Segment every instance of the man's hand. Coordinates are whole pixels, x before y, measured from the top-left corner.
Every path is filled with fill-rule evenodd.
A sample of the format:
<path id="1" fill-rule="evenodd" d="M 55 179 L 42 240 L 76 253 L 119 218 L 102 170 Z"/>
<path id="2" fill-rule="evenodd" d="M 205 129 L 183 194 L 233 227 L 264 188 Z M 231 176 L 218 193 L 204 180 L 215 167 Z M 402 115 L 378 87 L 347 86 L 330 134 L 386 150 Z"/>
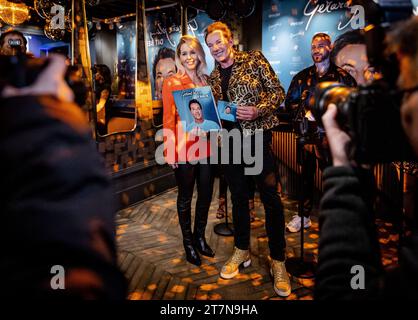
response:
<path id="1" fill-rule="evenodd" d="M 327 112 L 323 115 L 322 119 L 326 133 L 327 138 L 333 160 L 333 166 L 349 166 L 350 163 L 346 154 L 345 148 L 346 144 L 350 141 L 350 138 L 347 133 L 346 133 L 340 129 L 336 121 L 337 111 L 337 107 L 333 104 L 329 104 Z"/>
<path id="2" fill-rule="evenodd" d="M 237 119 L 242 120 L 250 121 L 255 120 L 258 116 L 258 109 L 254 106 L 238 106 L 237 109 Z"/>
<path id="3" fill-rule="evenodd" d="M 60 55 L 50 55 L 48 59 L 49 61 L 47 66 L 39 75 L 34 83 L 30 86 L 22 88 L 17 88 L 10 86 L 5 87 L 2 92 L 2 97 L 6 98 L 8 97 L 32 95 L 52 95 L 65 102 L 74 102 L 74 95 L 71 89 L 64 80 L 64 76 L 67 68 L 64 57 Z"/>

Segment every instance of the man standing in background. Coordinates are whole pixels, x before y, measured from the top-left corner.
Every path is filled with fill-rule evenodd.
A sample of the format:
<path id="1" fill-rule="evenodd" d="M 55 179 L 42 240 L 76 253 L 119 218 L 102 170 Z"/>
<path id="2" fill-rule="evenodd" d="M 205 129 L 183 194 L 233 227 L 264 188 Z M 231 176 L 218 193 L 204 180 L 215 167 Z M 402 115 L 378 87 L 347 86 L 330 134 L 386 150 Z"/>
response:
<path id="1" fill-rule="evenodd" d="M 321 82 L 336 82 L 343 83 L 349 86 L 356 86 L 356 81 L 344 70 L 336 66 L 330 59 L 331 52 L 332 48 L 330 35 L 323 33 L 318 33 L 313 36 L 311 44 L 311 53 L 314 64 L 296 74 L 292 80 L 288 90 L 285 102 L 286 109 L 292 114 L 294 120 L 304 121 L 308 124 L 314 123 L 315 119 L 311 113 L 309 104 L 310 100 L 314 93 L 316 85 Z M 325 139 L 323 139 L 324 132 L 319 129 L 320 140 L 316 145 L 308 144 L 304 145 L 301 151 L 301 157 L 304 157 L 304 200 L 304 228 L 311 227 L 310 212 L 312 208 L 313 199 L 314 179 L 316 168 L 316 159 L 320 159 L 320 166 L 323 167 L 329 162 L 328 150 Z M 298 232 L 301 227 L 301 217 L 296 214 L 287 225 L 288 232 Z"/>

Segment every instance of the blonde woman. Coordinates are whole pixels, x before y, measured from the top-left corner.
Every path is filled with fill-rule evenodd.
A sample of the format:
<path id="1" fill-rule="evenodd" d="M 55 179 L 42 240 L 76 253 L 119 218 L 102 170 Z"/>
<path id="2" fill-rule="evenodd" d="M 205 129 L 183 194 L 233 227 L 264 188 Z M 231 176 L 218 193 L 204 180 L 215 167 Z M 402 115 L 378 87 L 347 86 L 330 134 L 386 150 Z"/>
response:
<path id="1" fill-rule="evenodd" d="M 179 222 L 182 231 L 183 241 L 187 261 L 195 265 L 202 265 L 199 253 L 206 256 L 213 257 L 214 253 L 205 240 L 205 232 L 213 186 L 213 178 L 209 161 L 202 161 L 210 156 L 209 144 L 208 140 L 197 136 L 190 139 L 183 130 L 176 108 L 172 92 L 174 91 L 188 89 L 207 85 L 205 53 L 198 39 L 192 36 L 187 35 L 180 38 L 176 53 L 177 74 L 165 80 L 163 86 L 163 128 L 169 133 L 166 137 L 166 143 L 175 146 L 176 151 L 170 156 L 166 155 L 166 162 L 170 164 L 174 171 L 178 188 L 177 206 Z M 191 204 L 195 182 L 197 183 L 197 197 L 194 228 L 192 234 L 191 219 Z M 193 145 L 198 151 L 188 156 L 188 151 Z M 200 147 L 196 148 L 196 142 Z"/>

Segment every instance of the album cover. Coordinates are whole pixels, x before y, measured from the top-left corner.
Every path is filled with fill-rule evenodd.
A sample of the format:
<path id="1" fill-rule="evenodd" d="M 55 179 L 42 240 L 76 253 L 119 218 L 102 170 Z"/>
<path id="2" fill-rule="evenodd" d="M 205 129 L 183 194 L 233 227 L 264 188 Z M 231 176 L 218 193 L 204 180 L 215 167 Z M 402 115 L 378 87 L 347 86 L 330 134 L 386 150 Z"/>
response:
<path id="1" fill-rule="evenodd" d="M 233 103 L 224 101 L 218 101 L 218 111 L 220 119 L 227 121 L 233 122 L 237 122 L 236 113 L 237 115 L 237 105 Z"/>
<path id="2" fill-rule="evenodd" d="M 198 134 L 215 130 L 217 131 L 221 129 L 221 123 L 210 86 L 204 86 L 206 87 L 201 87 L 183 90 L 174 91 L 173 95 L 176 107 L 182 123 L 184 131 Z"/>

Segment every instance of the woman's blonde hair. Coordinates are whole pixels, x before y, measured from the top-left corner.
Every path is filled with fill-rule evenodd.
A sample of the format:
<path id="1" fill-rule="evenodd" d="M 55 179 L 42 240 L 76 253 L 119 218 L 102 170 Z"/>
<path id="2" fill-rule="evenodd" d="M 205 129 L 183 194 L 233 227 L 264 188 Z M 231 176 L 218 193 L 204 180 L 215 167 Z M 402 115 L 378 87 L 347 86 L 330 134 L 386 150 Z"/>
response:
<path id="1" fill-rule="evenodd" d="M 186 44 L 195 50 L 199 61 L 197 67 L 197 75 L 202 82 L 206 82 L 207 75 L 206 72 L 207 67 L 204 50 L 201 44 L 197 38 L 193 36 L 189 35 L 185 35 L 181 37 L 176 50 L 176 55 L 175 59 L 178 72 L 181 76 L 185 74 L 185 69 L 180 60 L 181 49 L 181 45 Z"/>

